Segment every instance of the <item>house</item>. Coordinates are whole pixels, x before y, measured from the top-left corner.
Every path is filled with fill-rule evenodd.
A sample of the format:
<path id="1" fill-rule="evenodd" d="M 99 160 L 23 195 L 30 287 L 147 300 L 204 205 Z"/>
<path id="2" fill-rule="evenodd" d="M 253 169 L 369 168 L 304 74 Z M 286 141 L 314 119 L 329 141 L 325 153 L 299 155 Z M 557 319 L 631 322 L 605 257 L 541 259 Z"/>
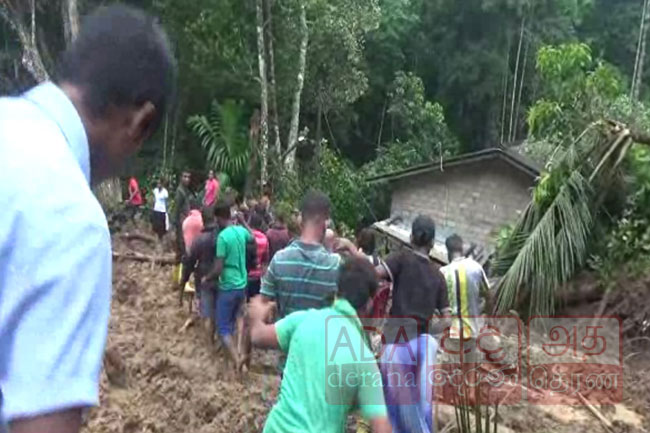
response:
<path id="1" fill-rule="evenodd" d="M 419 214 L 430 215 L 436 223 L 436 247 L 443 245 L 446 237 L 454 233 L 459 234 L 467 244 L 474 243 L 486 251 L 493 251 L 496 233 L 505 225 L 514 222 L 530 201 L 531 191 L 539 175 L 539 169 L 515 152 L 502 148 L 490 148 L 421 165 L 371 178 L 370 182 L 388 182 L 391 188 L 391 219 L 375 225 L 380 232 L 395 235 L 385 228 L 396 223 L 403 230 L 410 230 L 411 221 Z"/>

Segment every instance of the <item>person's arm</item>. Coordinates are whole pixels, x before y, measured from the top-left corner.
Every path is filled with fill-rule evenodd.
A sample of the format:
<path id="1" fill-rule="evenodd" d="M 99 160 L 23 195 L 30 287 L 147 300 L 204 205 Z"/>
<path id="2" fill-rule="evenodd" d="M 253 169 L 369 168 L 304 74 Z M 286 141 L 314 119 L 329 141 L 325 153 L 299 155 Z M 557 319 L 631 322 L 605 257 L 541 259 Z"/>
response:
<path id="1" fill-rule="evenodd" d="M 224 257 L 216 257 L 215 261 L 211 270 L 202 278 L 202 282 L 219 279 L 220 275 L 222 274 L 224 263 Z"/>
<path id="2" fill-rule="evenodd" d="M 272 311 L 273 304 L 262 300 L 262 297 L 256 296 L 250 299 L 248 307 L 248 315 L 251 339 L 252 344 L 258 347 L 275 348 L 279 348 L 279 344 L 275 324 L 267 324 L 268 318 Z"/>
<path id="3" fill-rule="evenodd" d="M 383 259 L 375 268 L 376 273 L 379 279 L 382 279 L 394 282 L 401 270 L 401 252 L 395 252 L 387 257 L 385 261 Z"/>
<path id="4" fill-rule="evenodd" d="M 0 328 L 4 328 L 4 342 L 0 341 L 0 364 L 3 371 L 1 418 L 8 421 L 10 433 L 55 432 L 75 433 L 80 430 L 82 409 L 98 404 L 99 376 L 105 347 L 111 296 L 111 263 L 110 236 L 106 225 L 88 215 L 89 209 L 73 204 L 50 222 L 48 228 L 30 234 L 38 238 L 38 258 L 27 256 L 35 252 L 25 248 L 35 244 L 26 232 L 21 233 L 25 244 L 16 244 L 12 253 L 14 258 L 23 256 L 23 265 L 9 269 L 3 276 L 7 285 L 2 297 L 3 313 L 0 317 Z M 30 219 L 29 214 L 37 209 L 27 209 L 25 227 L 35 227 L 40 221 Z"/>

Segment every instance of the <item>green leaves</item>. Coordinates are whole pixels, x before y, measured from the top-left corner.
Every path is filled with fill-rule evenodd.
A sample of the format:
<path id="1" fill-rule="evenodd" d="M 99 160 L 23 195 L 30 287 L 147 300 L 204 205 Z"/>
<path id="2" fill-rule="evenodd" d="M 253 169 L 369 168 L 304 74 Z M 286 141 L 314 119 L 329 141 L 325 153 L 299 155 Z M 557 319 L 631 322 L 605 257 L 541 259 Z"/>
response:
<path id="1" fill-rule="evenodd" d="M 207 152 L 207 163 L 208 167 L 223 171 L 236 178 L 240 178 L 245 175 L 249 160 L 251 151 L 247 134 L 243 103 L 231 100 L 225 100 L 223 104 L 213 102 L 210 112 L 206 115 L 198 115 L 190 116 L 187 122 L 192 131 L 201 141 L 201 145 Z"/>

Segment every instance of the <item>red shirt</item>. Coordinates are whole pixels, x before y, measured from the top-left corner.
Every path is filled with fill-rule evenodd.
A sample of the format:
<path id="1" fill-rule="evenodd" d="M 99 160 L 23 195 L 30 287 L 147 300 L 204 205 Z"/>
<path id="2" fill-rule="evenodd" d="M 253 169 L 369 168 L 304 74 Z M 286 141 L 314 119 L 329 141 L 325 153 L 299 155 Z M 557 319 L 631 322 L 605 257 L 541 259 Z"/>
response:
<path id="1" fill-rule="evenodd" d="M 203 202 L 204 206 L 210 206 L 217 201 L 219 192 L 219 186 L 220 188 L 219 181 L 215 178 L 206 180 L 204 201 Z"/>
<path id="2" fill-rule="evenodd" d="M 137 206 L 143 205 L 143 200 L 140 192 L 138 183 L 136 177 L 131 177 L 129 181 L 129 188 L 130 204 Z"/>
<path id="3" fill-rule="evenodd" d="M 253 233 L 257 247 L 257 267 L 249 271 L 249 279 L 260 279 L 262 275 L 262 266 L 268 264 L 269 260 L 269 242 L 267 236 L 262 232 L 258 230 L 253 229 Z"/>

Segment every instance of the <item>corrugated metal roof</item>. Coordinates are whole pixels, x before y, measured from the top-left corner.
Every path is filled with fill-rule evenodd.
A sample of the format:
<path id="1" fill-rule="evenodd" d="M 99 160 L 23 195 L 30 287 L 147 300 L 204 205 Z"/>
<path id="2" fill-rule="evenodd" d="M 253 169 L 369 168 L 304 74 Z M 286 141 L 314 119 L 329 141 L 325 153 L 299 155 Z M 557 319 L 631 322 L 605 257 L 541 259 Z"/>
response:
<path id="1" fill-rule="evenodd" d="M 408 177 L 430 172 L 442 171 L 446 168 L 463 165 L 489 159 L 499 158 L 526 174 L 536 179 L 540 173 L 540 168 L 523 156 L 513 151 L 500 147 L 494 147 L 474 152 L 447 158 L 441 161 L 440 160 L 418 165 L 405 169 L 367 178 L 368 182 L 393 181 L 401 178 Z"/>

